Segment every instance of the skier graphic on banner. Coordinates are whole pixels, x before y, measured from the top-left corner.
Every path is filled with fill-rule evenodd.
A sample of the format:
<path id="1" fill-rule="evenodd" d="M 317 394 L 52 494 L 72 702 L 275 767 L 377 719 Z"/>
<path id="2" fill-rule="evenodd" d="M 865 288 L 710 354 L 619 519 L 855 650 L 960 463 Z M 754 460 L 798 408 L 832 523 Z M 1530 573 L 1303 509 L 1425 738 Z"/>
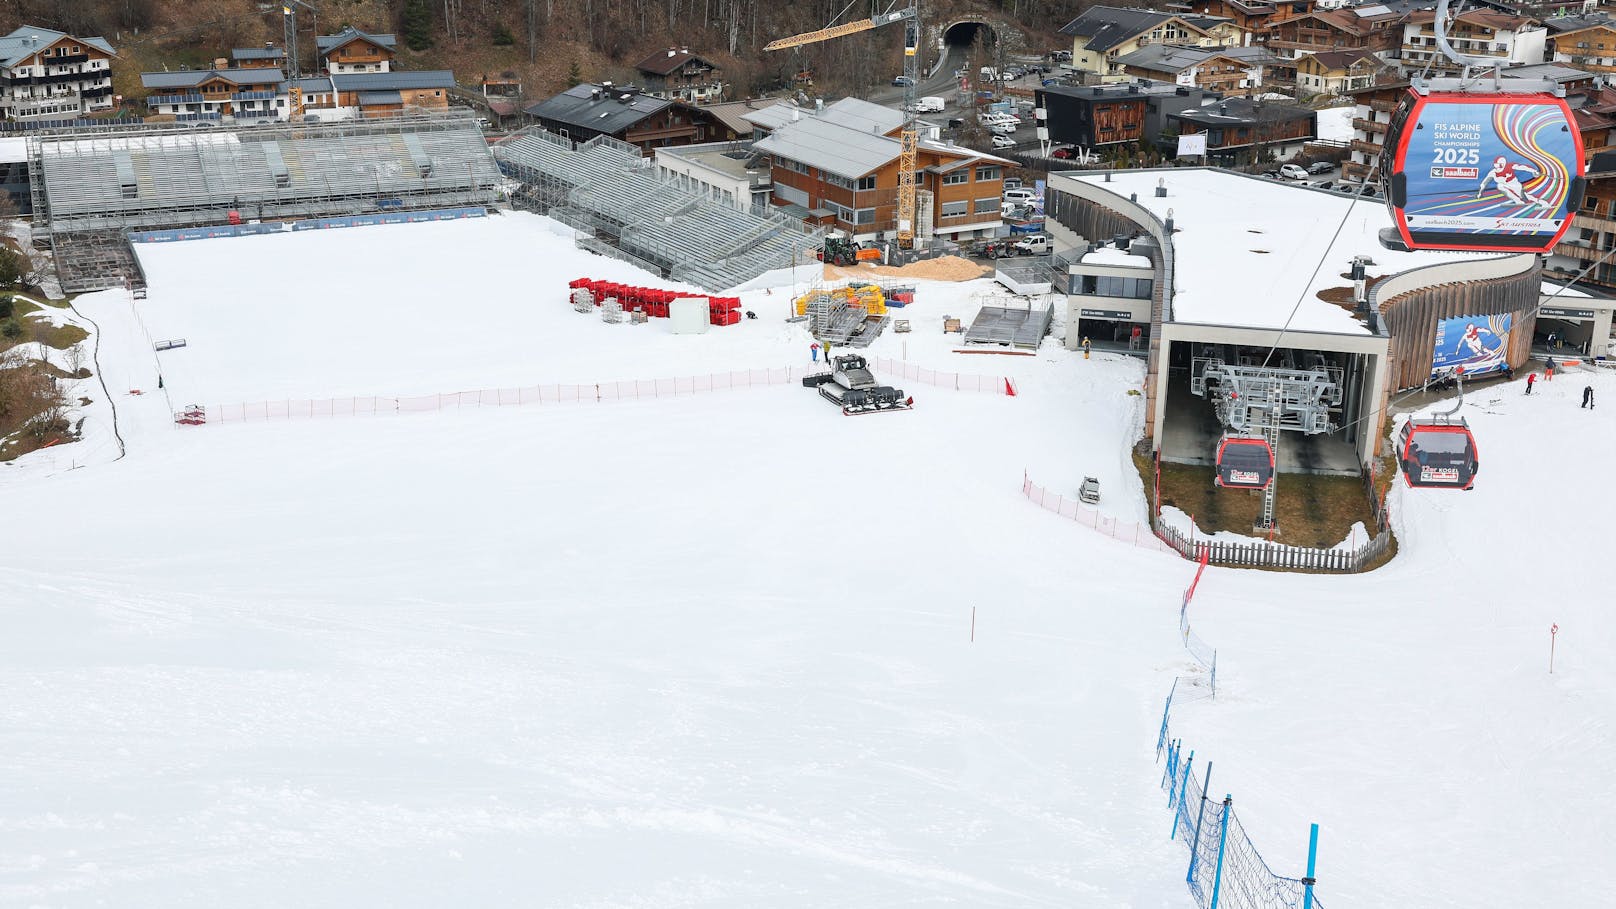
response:
<path id="1" fill-rule="evenodd" d="M 1534 177 L 1541 173 L 1537 168 L 1524 162 L 1510 162 L 1503 154 L 1494 158 L 1492 169 L 1482 177 L 1475 197 L 1481 199 L 1490 181 L 1510 201 L 1519 205 L 1530 205 L 1551 210 L 1557 206 L 1526 193 L 1518 172 L 1523 172 Z"/>

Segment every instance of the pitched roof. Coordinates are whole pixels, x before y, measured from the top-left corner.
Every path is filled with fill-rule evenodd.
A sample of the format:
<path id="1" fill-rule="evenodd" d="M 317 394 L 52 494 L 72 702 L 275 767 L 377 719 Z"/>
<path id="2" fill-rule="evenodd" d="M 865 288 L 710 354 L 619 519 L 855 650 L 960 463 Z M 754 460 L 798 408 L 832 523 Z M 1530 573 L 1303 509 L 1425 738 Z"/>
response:
<path id="1" fill-rule="evenodd" d="M 1174 13 L 1149 10 L 1129 9 L 1105 6 L 1092 6 L 1060 30 L 1061 34 L 1073 37 L 1087 38 L 1087 49 L 1101 52 L 1109 50 L 1144 32 L 1174 17 Z"/>
<path id="2" fill-rule="evenodd" d="M 389 49 L 396 49 L 396 36 L 392 34 L 371 34 L 349 27 L 337 34 L 317 37 L 317 46 L 319 53 L 323 56 L 355 40 L 365 40 L 377 46 Z"/>
<path id="3" fill-rule="evenodd" d="M 900 157 L 902 149 L 899 139 L 862 131 L 815 115 L 789 123 L 753 145 L 754 150 L 795 161 L 847 179 L 856 179 L 877 170 Z M 1009 165 L 1011 161 L 971 149 L 923 139 L 918 146 L 923 150 L 962 158 L 963 162 L 980 161 Z"/>
<path id="4" fill-rule="evenodd" d="M 66 33 L 51 29 L 25 25 L 0 38 L 0 67 L 9 67 L 64 38 L 75 40 L 109 54 L 115 54 L 111 45 L 102 37 L 76 38 Z"/>
<path id="5" fill-rule="evenodd" d="M 737 134 L 751 134 L 754 124 L 746 118 L 747 114 L 764 109 L 771 103 L 756 100 L 745 100 L 706 105 L 702 108 L 712 115 L 724 125 Z"/>
<path id="6" fill-rule="evenodd" d="M 234 69 L 236 68 L 141 73 L 142 85 L 149 89 L 166 89 L 193 88 L 215 78 L 222 78 L 237 85 L 261 85 L 269 83 L 277 85 L 286 80 L 280 69 L 268 67 Z"/>
<path id="7" fill-rule="evenodd" d="M 774 130 L 810 112 L 788 102 L 778 102 L 742 115 L 742 119 L 765 130 Z"/>
<path id="8" fill-rule="evenodd" d="M 235 61 L 254 60 L 274 60 L 278 61 L 284 59 L 286 53 L 279 47 L 247 47 L 245 48 L 233 48 L 231 52 L 231 59 Z"/>
<path id="9" fill-rule="evenodd" d="M 538 118 L 607 134 L 615 134 L 673 105 L 672 101 L 634 92 L 626 92 L 614 87 L 582 83 L 525 109 L 527 113 Z M 626 94 L 627 102 L 621 99 Z"/>
<path id="10" fill-rule="evenodd" d="M 1242 63 L 1254 65 L 1281 59 L 1262 48 L 1207 48 L 1160 44 L 1152 44 L 1116 59 L 1118 65 L 1166 73 L 1180 73 L 1215 57 L 1221 57 Z M 1257 54 L 1236 54 L 1230 52 L 1239 50 L 1257 51 Z"/>
<path id="11" fill-rule="evenodd" d="M 851 128 L 884 134 L 900 128 L 906 119 L 901 111 L 856 98 L 848 97 L 834 102 L 815 115 Z"/>
<path id="12" fill-rule="evenodd" d="M 1241 98 L 1230 98 L 1211 104 L 1170 115 L 1175 118 L 1212 126 L 1235 125 L 1257 122 L 1281 122 L 1313 118 L 1316 113 L 1311 109 L 1288 105 L 1271 103 L 1258 104 L 1252 100 Z"/>
<path id="13" fill-rule="evenodd" d="M 1346 50 L 1342 51 L 1328 51 L 1302 55 L 1299 59 L 1310 57 L 1316 61 L 1328 71 L 1346 70 L 1361 60 L 1367 59 L 1378 62 L 1373 53 L 1363 50 Z"/>
<path id="14" fill-rule="evenodd" d="M 716 69 L 716 65 L 690 52 L 688 48 L 670 48 L 663 51 L 653 54 L 636 64 L 636 70 L 650 74 L 666 77 L 692 60 Z"/>
<path id="15" fill-rule="evenodd" d="M 1529 28 L 1538 23 L 1536 19 L 1524 16 L 1513 15 L 1495 10 L 1478 8 L 1463 11 L 1455 17 L 1456 21 L 1482 26 L 1496 30 L 1518 31 Z M 1406 21 L 1411 24 L 1422 25 L 1434 22 L 1435 10 L 1418 10 L 1409 14 Z"/>
<path id="16" fill-rule="evenodd" d="M 1608 29 L 1616 30 L 1616 22 L 1607 13 L 1598 12 L 1590 14 L 1577 16 L 1570 15 L 1556 16 L 1544 20 L 1543 24 L 1551 36 L 1602 26 Z"/>
<path id="17" fill-rule="evenodd" d="M 398 71 L 383 73 L 332 74 L 330 78 L 337 91 L 387 91 L 452 88 L 455 84 L 452 70 L 426 70 L 422 71 Z"/>

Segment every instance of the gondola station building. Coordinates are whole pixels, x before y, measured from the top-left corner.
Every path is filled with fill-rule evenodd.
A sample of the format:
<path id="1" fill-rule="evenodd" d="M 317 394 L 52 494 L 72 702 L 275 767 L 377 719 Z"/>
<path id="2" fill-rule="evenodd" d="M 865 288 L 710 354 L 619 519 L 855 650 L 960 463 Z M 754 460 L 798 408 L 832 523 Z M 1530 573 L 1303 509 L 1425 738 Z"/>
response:
<path id="1" fill-rule="evenodd" d="M 1383 202 L 1214 169 L 1172 168 L 1051 174 L 1046 195 L 1047 229 L 1053 240 L 1055 283 L 1068 296 L 1067 342 L 1136 350 L 1148 359 L 1146 436 L 1163 461 L 1213 464 L 1221 440 L 1252 427 L 1232 427 L 1227 393 L 1219 401 L 1217 378 L 1270 370 L 1318 374 L 1329 387 L 1316 414 L 1275 399 L 1289 430 L 1300 420 L 1318 421 L 1303 432 L 1284 432 L 1276 466 L 1283 471 L 1357 474 L 1366 468 L 1389 429 L 1388 408 L 1395 394 L 1453 373 L 1455 363 L 1488 364 L 1480 373 L 1523 367 L 1529 355 L 1543 278 L 1540 257 L 1530 254 L 1392 251 L 1382 246 L 1377 234 L 1392 223 Z"/>

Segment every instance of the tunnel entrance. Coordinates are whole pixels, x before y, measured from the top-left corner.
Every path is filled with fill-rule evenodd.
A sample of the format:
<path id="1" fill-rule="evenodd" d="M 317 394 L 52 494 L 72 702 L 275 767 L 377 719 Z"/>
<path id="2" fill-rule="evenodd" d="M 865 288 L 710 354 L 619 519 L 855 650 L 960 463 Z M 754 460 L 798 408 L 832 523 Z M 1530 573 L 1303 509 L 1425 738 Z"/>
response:
<path id="1" fill-rule="evenodd" d="M 980 40 L 984 46 L 992 46 L 996 41 L 996 36 L 991 26 L 983 22 L 963 21 L 949 26 L 944 33 L 944 44 L 950 48 L 970 48 Z"/>

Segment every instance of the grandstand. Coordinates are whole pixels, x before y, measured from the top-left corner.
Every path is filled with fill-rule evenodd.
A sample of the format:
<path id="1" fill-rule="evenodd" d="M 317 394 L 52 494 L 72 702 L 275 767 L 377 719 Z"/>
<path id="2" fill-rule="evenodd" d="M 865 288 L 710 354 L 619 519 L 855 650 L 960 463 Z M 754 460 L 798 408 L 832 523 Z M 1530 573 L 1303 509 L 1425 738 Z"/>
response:
<path id="1" fill-rule="evenodd" d="M 498 200 L 499 175 L 476 121 L 462 116 L 415 116 L 323 123 L 293 123 L 198 129 L 193 124 L 156 124 L 96 130 L 77 129 L 28 137 L 35 245 L 50 244 L 64 289 L 75 292 L 141 281 L 125 236 L 128 231 L 220 225 L 238 221 L 294 219 L 487 204 Z"/>
<path id="2" fill-rule="evenodd" d="M 576 147 L 567 138 L 533 127 L 497 144 L 494 154 L 504 174 L 521 182 L 511 201 L 566 223 L 579 231 L 578 245 L 593 252 L 625 260 L 668 277 L 715 291 L 737 286 L 769 270 L 812 261 L 823 240 L 822 231 L 805 229 L 801 221 L 779 213 L 753 214 L 711 201 L 707 196 L 682 189 L 659 175 L 651 159 L 643 158 L 636 147 L 602 136 Z"/>

